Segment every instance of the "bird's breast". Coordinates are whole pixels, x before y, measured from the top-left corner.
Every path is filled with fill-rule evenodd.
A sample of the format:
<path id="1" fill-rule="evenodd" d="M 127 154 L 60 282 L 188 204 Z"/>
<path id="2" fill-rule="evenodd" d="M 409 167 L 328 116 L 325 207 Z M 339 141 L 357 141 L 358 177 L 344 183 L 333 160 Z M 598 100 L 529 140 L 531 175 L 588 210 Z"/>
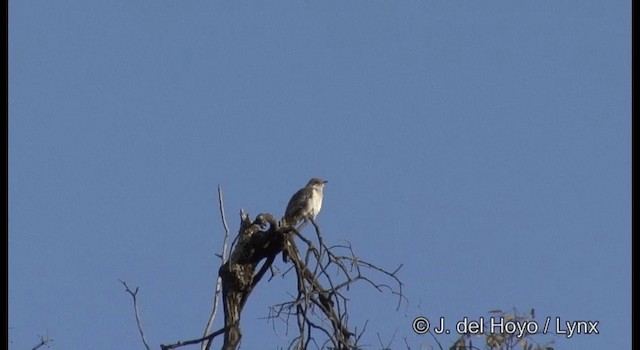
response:
<path id="1" fill-rule="evenodd" d="M 322 191 L 316 190 L 314 190 L 313 193 L 311 200 L 312 204 L 313 214 L 314 216 L 318 214 L 321 209 L 322 205 L 323 194 Z"/>

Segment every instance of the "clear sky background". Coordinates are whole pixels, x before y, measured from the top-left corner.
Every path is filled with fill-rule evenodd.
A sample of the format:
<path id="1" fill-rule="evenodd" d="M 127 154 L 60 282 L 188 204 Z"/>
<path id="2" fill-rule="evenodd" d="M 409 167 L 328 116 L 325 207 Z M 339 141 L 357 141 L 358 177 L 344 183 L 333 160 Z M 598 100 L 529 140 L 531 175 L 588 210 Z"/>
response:
<path id="1" fill-rule="evenodd" d="M 328 180 L 323 209 L 317 220 L 330 244 L 350 240 L 359 256 L 389 269 L 405 264 L 400 273 L 408 301 L 396 312 L 396 298 L 364 288 L 353 289 L 352 326 L 369 321 L 364 343 L 380 349 L 376 334 L 394 347 L 435 345 L 431 337 L 413 334 L 410 323 L 417 316 L 444 317 L 453 323 L 465 316 L 477 319 L 493 309 L 536 310 L 536 317 L 599 321 L 599 335 L 539 335 L 563 349 L 630 349 L 631 264 L 630 193 L 631 62 L 630 1 L 107 1 L 9 1 L 9 348 L 31 348 L 48 332 L 55 349 L 142 349 L 131 303 L 118 278 L 138 287 L 143 323 L 152 347 L 201 336 L 210 311 L 223 230 L 217 208 L 216 187 L 222 185 L 231 232 L 237 233 L 239 210 L 282 214 L 290 196 L 314 175 Z M 268 305 L 286 300 L 296 283 L 291 278 L 260 283 L 243 313 L 243 349 L 283 347 L 292 339 L 281 323 L 267 324 Z M 457 338 L 454 334 L 438 338 L 447 347 Z"/>

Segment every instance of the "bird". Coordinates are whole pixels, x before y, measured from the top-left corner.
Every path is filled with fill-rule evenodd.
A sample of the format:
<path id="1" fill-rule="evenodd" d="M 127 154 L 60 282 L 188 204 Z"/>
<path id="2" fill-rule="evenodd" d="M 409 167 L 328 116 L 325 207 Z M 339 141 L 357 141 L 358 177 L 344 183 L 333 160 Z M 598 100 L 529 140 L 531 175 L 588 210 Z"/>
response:
<path id="1" fill-rule="evenodd" d="M 321 210 L 323 198 L 323 190 L 327 181 L 317 178 L 312 178 L 307 185 L 296 192 L 291 198 L 287 206 L 283 220 L 284 224 L 290 227 L 294 227 L 301 221 L 305 222 L 309 220 L 313 221 Z M 292 244 L 288 240 L 284 242 L 286 246 L 282 251 L 282 259 L 286 264 L 288 261 L 288 252 L 291 248 Z"/>
<path id="2" fill-rule="evenodd" d="M 323 190 L 325 185 L 328 181 L 317 178 L 311 178 L 306 186 L 297 191 L 291 198 L 285 211 L 284 220 L 285 223 L 290 226 L 296 226 L 301 221 L 314 220 L 320 211 L 322 206 L 323 196 Z"/>

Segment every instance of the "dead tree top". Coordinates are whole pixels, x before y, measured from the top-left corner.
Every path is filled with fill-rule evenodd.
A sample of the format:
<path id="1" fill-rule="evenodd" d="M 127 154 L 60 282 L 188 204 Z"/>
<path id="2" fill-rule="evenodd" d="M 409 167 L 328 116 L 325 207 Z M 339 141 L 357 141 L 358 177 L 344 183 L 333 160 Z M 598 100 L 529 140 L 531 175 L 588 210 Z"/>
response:
<path id="1" fill-rule="evenodd" d="M 315 236 L 312 240 L 299 233 L 301 227 L 295 228 L 267 213 L 259 214 L 253 221 L 245 211 L 240 212 L 240 228 L 228 260 L 221 265 L 219 272 L 224 310 L 224 327 L 199 339 L 160 346 L 164 350 L 172 349 L 186 345 L 202 343 L 202 349 L 209 349 L 214 338 L 219 335 L 224 335 L 222 349 L 227 350 L 237 349 L 242 336 L 240 320 L 243 308 L 255 287 L 272 267 L 277 254 L 284 253 L 293 267 L 286 272 L 295 271 L 297 289 L 293 299 L 280 304 L 270 306 L 269 318 L 274 321 L 280 319 L 288 325 L 291 318 L 296 320 L 297 335 L 289 345 L 289 349 L 328 348 L 344 350 L 358 348 L 358 342 L 364 331 L 357 332 L 349 326 L 348 300 L 345 293 L 352 284 L 362 280 L 380 292 L 387 291 L 398 298 L 398 309 L 404 297 L 402 290 L 403 285 L 397 275 L 402 265 L 391 272 L 356 257 L 349 243 L 329 246 L 324 241 L 318 225 L 314 220 L 310 220 L 315 229 Z M 379 274 L 392 284 L 375 282 L 373 274 Z M 296 238 L 301 242 L 302 249 L 298 249 Z"/>

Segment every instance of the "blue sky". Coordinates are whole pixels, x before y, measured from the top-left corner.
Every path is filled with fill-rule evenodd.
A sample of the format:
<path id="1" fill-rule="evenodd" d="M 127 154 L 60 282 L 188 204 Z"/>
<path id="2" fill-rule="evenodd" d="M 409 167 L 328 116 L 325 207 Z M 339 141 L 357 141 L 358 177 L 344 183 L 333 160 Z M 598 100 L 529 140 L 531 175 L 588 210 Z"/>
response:
<path id="1" fill-rule="evenodd" d="M 367 344 L 379 349 L 376 333 L 386 342 L 395 336 L 394 347 L 435 345 L 430 337 L 413 334 L 410 324 L 416 316 L 443 317 L 448 321 L 485 316 L 492 309 L 536 310 L 537 317 L 599 321 L 599 335 L 540 335 L 539 340 L 554 340 L 557 348 L 630 348 L 631 290 L 630 134 L 631 118 L 630 1 L 300 1 L 296 2 L 144 1 L 25 1 L 9 1 L 9 348 L 31 348 L 47 332 L 58 349 L 141 349 L 130 300 L 117 279 L 139 287 L 142 318 L 152 348 L 201 335 L 210 311 L 222 234 L 216 199 L 216 186 L 223 186 L 230 229 L 237 232 L 239 210 L 282 214 L 291 194 L 315 176 L 328 180 L 322 213 L 317 217 L 327 241 L 351 241 L 358 255 L 390 270 L 401 264 L 407 302 L 396 312 L 394 297 L 364 288 L 353 289 L 352 323 L 359 327 L 369 319 Z M 270 304 L 284 301 L 296 285 L 291 278 L 260 284 L 243 314 L 244 349 L 263 348 L 267 338 L 275 350 L 291 341 L 282 324 L 271 325 L 264 320 Z M 449 346 L 455 335 L 438 339 Z"/>

